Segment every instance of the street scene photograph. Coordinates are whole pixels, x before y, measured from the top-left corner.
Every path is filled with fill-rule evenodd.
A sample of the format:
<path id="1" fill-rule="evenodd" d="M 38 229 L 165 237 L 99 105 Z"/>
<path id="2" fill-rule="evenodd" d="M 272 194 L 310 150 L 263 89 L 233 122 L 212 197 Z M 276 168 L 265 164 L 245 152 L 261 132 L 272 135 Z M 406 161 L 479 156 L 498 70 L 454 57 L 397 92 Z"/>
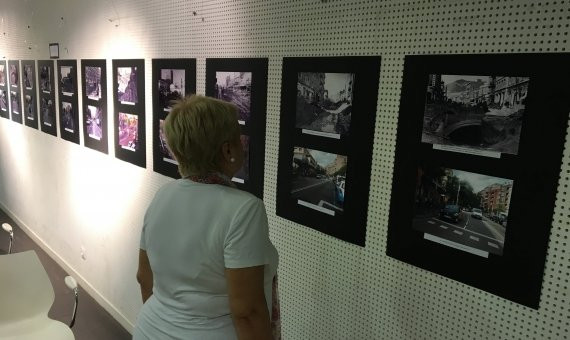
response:
<path id="1" fill-rule="evenodd" d="M 97 106 L 87 105 L 87 110 L 85 114 L 85 122 L 87 129 L 87 133 L 89 137 L 97 140 L 101 140 L 103 134 L 102 123 L 102 110 Z"/>
<path id="2" fill-rule="evenodd" d="M 7 111 L 8 107 L 7 92 L 6 90 L 1 90 L 0 88 L 0 109 L 3 111 Z"/>
<path id="3" fill-rule="evenodd" d="M 18 86 L 19 82 L 19 76 L 18 69 L 16 65 L 12 64 L 13 65 L 9 65 L 10 77 L 10 82 L 11 86 L 16 87 Z"/>
<path id="4" fill-rule="evenodd" d="M 167 145 L 167 141 L 164 130 L 164 126 L 165 120 L 160 119 L 159 122 L 159 132 L 160 150 L 162 157 L 163 160 L 170 163 L 177 164 L 178 164 L 174 157 L 171 153 Z"/>
<path id="5" fill-rule="evenodd" d="M 55 125 L 55 113 L 52 100 L 48 98 L 41 98 L 40 103 L 40 112 L 42 116 L 42 120 L 44 125 L 52 127 L 54 123 Z"/>
<path id="6" fill-rule="evenodd" d="M 239 171 L 234 175 L 234 181 L 242 182 L 242 183 L 249 180 L 249 136 L 245 135 L 240 135 L 240 138 L 242 146 L 244 153 L 244 159 L 243 164 Z"/>
<path id="7" fill-rule="evenodd" d="M 39 77 L 40 83 L 40 88 L 43 92 L 50 93 L 51 91 L 50 67 L 46 66 L 42 66 L 40 69 Z"/>
<path id="8" fill-rule="evenodd" d="M 65 95 L 70 96 L 74 94 L 74 84 L 75 80 L 73 76 L 73 67 L 67 66 L 61 66 L 60 71 L 60 80 L 61 92 Z"/>
<path id="9" fill-rule="evenodd" d="M 93 100 L 97 100 L 101 99 L 102 92 L 101 83 L 101 67 L 87 66 L 85 68 L 85 90 L 88 98 Z"/>
<path id="10" fill-rule="evenodd" d="M 520 136 L 528 91 L 529 77 L 519 77 L 457 75 L 429 74 L 423 122 L 422 142 L 437 145 L 450 146 L 463 148 L 465 153 L 484 151 L 496 153 L 518 154 Z"/>
<path id="11" fill-rule="evenodd" d="M 132 151 L 136 151 L 138 148 L 138 117 L 137 115 L 119 112 L 118 130 L 118 134 L 119 144 L 122 148 Z"/>
<path id="12" fill-rule="evenodd" d="M 464 246 L 502 256 L 509 213 L 513 184 L 512 180 L 441 167 L 419 167 L 417 172 L 413 224 L 414 229 L 452 242 Z"/>
<path id="13" fill-rule="evenodd" d="M 73 107 L 71 103 L 67 102 L 62 102 L 61 121 L 65 130 L 72 133 L 75 132 L 75 123 L 73 117 Z"/>
<path id="14" fill-rule="evenodd" d="M 14 91 L 11 91 L 11 109 L 13 113 L 17 113 L 19 114 L 21 112 L 20 109 L 19 93 Z"/>
<path id="15" fill-rule="evenodd" d="M 291 197 L 308 204 L 302 204 L 311 207 L 316 210 L 334 215 L 335 212 L 342 212 L 344 206 L 347 160 L 346 156 L 329 153 L 302 147 L 294 147 L 291 180 L 292 188 L 291 193 Z"/>
<path id="16" fill-rule="evenodd" d="M 158 92 L 159 104 L 162 109 L 169 111 L 174 101 L 182 99 L 185 93 L 185 69 L 160 69 L 160 78 L 158 81 Z"/>
<path id="17" fill-rule="evenodd" d="M 6 83 L 5 65 L 6 64 L 0 64 L 0 86 L 4 86 Z"/>
<path id="18" fill-rule="evenodd" d="M 252 72 L 216 72 L 216 81 L 215 88 L 216 98 L 222 100 L 230 102 L 238 107 L 239 111 L 238 121 L 243 125 L 248 122 L 251 114 L 251 86 Z"/>
<path id="19" fill-rule="evenodd" d="M 25 64 L 24 67 L 23 79 L 24 85 L 26 88 L 27 89 L 32 89 L 33 87 L 33 72 L 32 65 L 30 64 Z"/>
<path id="20" fill-rule="evenodd" d="M 138 103 L 137 82 L 137 67 L 117 67 L 117 90 L 118 98 L 121 103 L 132 104 Z"/>
<path id="21" fill-rule="evenodd" d="M 323 136 L 332 135 L 348 135 L 351 121 L 354 78 L 354 74 L 348 73 L 319 73 L 304 72 L 298 73 L 296 106 L 296 127 L 321 133 Z"/>
<path id="22" fill-rule="evenodd" d="M 33 97 L 30 95 L 26 95 L 24 96 L 25 114 L 27 119 L 30 120 L 35 120 L 35 111 Z"/>

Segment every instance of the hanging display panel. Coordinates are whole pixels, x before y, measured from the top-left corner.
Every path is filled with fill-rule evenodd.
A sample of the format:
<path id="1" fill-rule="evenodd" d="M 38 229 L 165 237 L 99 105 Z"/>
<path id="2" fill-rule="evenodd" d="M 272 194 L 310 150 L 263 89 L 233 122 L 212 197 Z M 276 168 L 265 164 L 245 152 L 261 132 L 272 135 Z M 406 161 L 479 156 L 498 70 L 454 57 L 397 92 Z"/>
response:
<path id="1" fill-rule="evenodd" d="M 58 68 L 57 73 L 59 80 L 59 121 L 60 132 L 61 138 L 74 143 L 79 144 L 80 140 L 79 114 L 77 85 L 77 60 L 58 60 L 57 63 Z"/>
<path id="2" fill-rule="evenodd" d="M 196 59 L 152 59 L 152 66 L 153 120 L 153 170 L 164 175 L 174 178 L 180 178 L 178 171 L 178 163 L 171 154 L 167 146 L 163 128 L 164 122 L 171 109 L 173 102 L 196 92 Z"/>
<path id="3" fill-rule="evenodd" d="M 22 81 L 23 103 L 22 112 L 23 110 L 24 121 L 26 126 L 38 129 L 37 95 L 36 76 L 36 68 L 34 60 L 21 60 L 22 72 Z"/>
<path id="4" fill-rule="evenodd" d="M 41 131 L 57 137 L 56 109 L 55 106 L 55 85 L 54 62 L 51 60 L 38 60 L 38 74 L 39 106 L 39 110 Z"/>
<path id="5" fill-rule="evenodd" d="M 82 90 L 83 127 L 84 145 L 89 148 L 108 154 L 108 143 L 107 95 L 106 64 L 106 60 L 101 59 L 99 60 L 81 60 Z"/>
<path id="6" fill-rule="evenodd" d="M 277 195 L 277 215 L 355 244 L 365 246 L 365 239 L 373 136 L 379 81 L 380 57 L 325 57 L 321 58 L 284 58 L 283 63 L 280 138 Z"/>
<path id="7" fill-rule="evenodd" d="M 10 100 L 10 109 L 11 117 L 12 121 L 22 124 L 22 111 L 21 90 L 20 67 L 18 60 L 9 60 L 8 63 L 8 82 L 9 80 L 8 92 Z"/>
<path id="8" fill-rule="evenodd" d="M 122 160 L 144 168 L 146 167 L 145 115 L 144 78 L 144 59 L 135 59 L 131 60 L 113 60 L 113 77 L 112 81 L 113 85 L 114 107 L 115 137 L 115 156 Z"/>
<path id="9" fill-rule="evenodd" d="M 7 119 L 10 119 L 10 112 L 8 88 L 8 69 L 7 65 L 6 60 L 0 60 L 0 117 Z"/>
<path id="10" fill-rule="evenodd" d="M 267 92 L 267 72 L 268 62 L 267 58 L 206 58 L 206 95 L 212 97 L 232 103 L 238 108 L 238 120 L 241 130 L 240 138 L 245 152 L 244 164 L 232 179 L 238 188 L 245 190 L 263 199 L 264 164 L 265 158 L 265 135 Z"/>
<path id="11" fill-rule="evenodd" d="M 510 300 L 534 308 L 538 309 L 547 244 L 552 217 L 570 104 L 568 100 L 570 96 L 568 55 L 502 55 L 406 56 L 398 128 L 388 238 L 387 255 L 476 287 Z"/>

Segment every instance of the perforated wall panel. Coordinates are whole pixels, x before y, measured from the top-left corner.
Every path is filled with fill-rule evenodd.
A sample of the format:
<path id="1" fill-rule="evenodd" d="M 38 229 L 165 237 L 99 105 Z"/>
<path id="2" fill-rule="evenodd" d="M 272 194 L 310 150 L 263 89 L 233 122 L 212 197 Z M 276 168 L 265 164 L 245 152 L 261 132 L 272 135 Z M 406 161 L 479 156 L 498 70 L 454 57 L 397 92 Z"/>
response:
<path id="1" fill-rule="evenodd" d="M 570 246 L 570 212 L 568 188 L 570 181 L 570 154 L 567 141 L 549 246 L 540 309 L 533 310 L 387 257 L 385 251 L 395 143 L 404 54 L 468 54 L 530 52 L 556 53 L 570 50 L 570 1 L 495 0 L 449 1 L 296 0 L 190 1 L 186 0 L 58 1 L 31 0 L 22 2 L 1 0 L 2 29 L 9 34 L 0 38 L 2 56 L 11 59 L 46 59 L 48 42 L 60 41 L 63 58 L 145 58 L 148 71 L 151 58 L 184 57 L 197 58 L 197 93 L 204 93 L 206 57 L 269 57 L 264 197 L 270 221 L 271 237 L 280 253 L 280 287 L 284 339 L 569 339 L 570 335 Z M 375 134 L 366 248 L 351 245 L 276 216 L 275 209 L 282 57 L 287 56 L 339 56 L 344 55 L 382 55 L 382 62 Z M 112 239 L 113 248 L 135 250 L 142 215 L 153 194 L 167 179 L 151 171 L 149 153 L 146 170 L 123 164 L 109 156 L 96 155 L 81 147 L 48 140 L 55 161 L 48 158 L 40 170 L 58 171 L 81 158 L 82 162 L 103 167 L 104 173 L 136 178 L 128 182 L 138 186 L 127 192 L 129 201 L 124 211 L 110 209 L 119 222 L 113 223 L 113 232 L 104 230 L 94 235 L 84 229 L 106 219 L 87 223 L 77 216 L 66 221 L 64 211 L 73 208 L 73 201 L 66 199 L 39 213 L 26 211 L 26 202 L 36 202 L 30 190 L 18 193 L 12 185 L 0 190 L 0 201 L 40 235 L 47 235 L 56 223 L 61 223 L 68 239 L 80 240 L 91 237 L 87 244 L 102 251 L 109 247 L 101 245 Z M 87 266 L 77 259 L 76 246 L 45 236 L 46 242 L 88 281 L 131 326 L 140 306 L 134 282 L 123 283 L 126 273 L 134 275 L 135 257 L 131 255 L 117 266 L 115 260 L 105 257 Z M 15 169 L 23 167 L 21 158 L 10 149 L 19 146 L 7 140 L 14 129 L 24 136 L 28 149 L 41 148 L 47 137 L 37 135 L 31 129 L 0 119 L 0 151 L 2 186 L 18 176 Z M 102 178 L 100 187 L 94 186 L 95 194 L 102 197 L 115 194 Z M 70 190 L 62 180 L 56 194 L 64 197 Z M 147 150 L 151 150 L 151 126 L 147 125 Z M 146 95 L 150 96 L 150 72 L 146 73 Z M 25 27 L 31 19 L 33 23 L 32 33 Z M 148 97 L 147 116 L 152 113 Z M 23 41 L 34 40 L 31 46 Z M 58 218 L 49 218 L 54 211 Z"/>

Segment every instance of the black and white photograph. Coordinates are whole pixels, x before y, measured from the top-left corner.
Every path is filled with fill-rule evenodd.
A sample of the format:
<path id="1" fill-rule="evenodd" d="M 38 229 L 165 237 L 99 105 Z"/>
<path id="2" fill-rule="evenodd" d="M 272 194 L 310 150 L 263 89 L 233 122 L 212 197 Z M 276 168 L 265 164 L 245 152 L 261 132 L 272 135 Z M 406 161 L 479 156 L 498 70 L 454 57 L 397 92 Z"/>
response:
<path id="1" fill-rule="evenodd" d="M 131 104 L 133 105 L 138 103 L 137 82 L 137 67 L 117 67 L 117 93 L 119 102 L 123 104 Z"/>
<path id="2" fill-rule="evenodd" d="M 345 156 L 302 147 L 294 147 L 291 179 L 292 183 L 291 190 L 291 196 L 298 201 L 298 204 L 308 207 L 333 216 L 338 212 L 343 212 L 345 193 L 345 187 L 347 163 L 347 157 Z"/>
<path id="3" fill-rule="evenodd" d="M 185 87 L 186 75 L 184 69 L 160 69 L 160 78 L 158 81 L 158 95 L 160 107 L 165 111 L 170 111 L 173 102 L 182 99 L 185 95 Z"/>
<path id="4" fill-rule="evenodd" d="M 65 102 L 62 102 L 61 115 L 61 122 L 63 125 L 64 130 L 68 132 L 73 133 L 75 132 L 75 128 L 74 115 L 73 109 L 74 110 L 72 103 L 67 102 L 63 101 Z"/>
<path id="5" fill-rule="evenodd" d="M 14 91 L 11 91 L 11 109 L 12 113 L 19 114 L 20 114 L 21 110 L 20 111 L 20 106 L 19 93 Z"/>
<path id="6" fill-rule="evenodd" d="M 35 112 L 34 101 L 32 95 L 26 95 L 28 94 L 24 95 L 24 106 L 26 118 L 28 120 L 35 120 L 36 113 Z"/>
<path id="7" fill-rule="evenodd" d="M 74 78 L 74 72 L 73 67 L 69 66 L 61 66 L 60 69 L 60 83 L 62 95 L 71 96 L 74 94 L 74 82 L 76 81 Z"/>
<path id="8" fill-rule="evenodd" d="M 43 124 L 50 127 L 55 126 L 55 114 L 54 105 L 52 99 L 48 98 L 42 97 L 40 101 L 40 113 L 42 117 Z"/>
<path id="9" fill-rule="evenodd" d="M 85 113 L 85 125 L 86 123 L 88 137 L 100 141 L 103 135 L 102 118 L 102 111 L 100 107 L 91 105 L 87 105 L 87 109 Z"/>
<path id="10" fill-rule="evenodd" d="M 249 180 L 249 147 L 250 137 L 246 135 L 240 135 L 240 139 L 244 153 L 244 159 L 243 164 L 239 171 L 236 173 L 232 179 L 232 181 L 240 183 L 244 183 Z"/>
<path id="11" fill-rule="evenodd" d="M 302 129 L 304 133 L 312 134 L 332 138 L 340 138 L 341 135 L 348 135 L 351 122 L 351 118 L 353 99 L 354 74 L 348 73 L 334 73 L 300 72 L 297 78 L 296 123 L 296 127 Z"/>
<path id="12" fill-rule="evenodd" d="M 162 120 L 159 120 L 159 131 L 160 149 L 162 157 L 162 160 L 173 164 L 178 165 L 178 163 L 173 156 L 170 151 L 167 145 L 167 142 L 164 130 L 164 124 L 165 120 L 160 119 Z"/>
<path id="13" fill-rule="evenodd" d="M 33 73 L 33 65 L 29 64 L 24 64 L 23 77 L 23 82 L 26 89 L 32 89 L 34 80 Z"/>
<path id="14" fill-rule="evenodd" d="M 451 151 L 491 156 L 503 153 L 517 155 L 529 84 L 529 77 L 518 77 L 430 74 L 428 80 L 422 134 L 422 142 L 433 144 L 435 148 Z"/>
<path id="15" fill-rule="evenodd" d="M 417 175 L 413 224 L 414 229 L 430 235 L 427 239 L 480 256 L 487 257 L 491 254 L 502 255 L 504 246 L 513 185 L 513 180 L 442 167 L 419 167 Z"/>
<path id="16" fill-rule="evenodd" d="M 7 91 L 2 89 L 0 89 L 0 109 L 3 111 L 7 111 L 8 109 L 8 98 Z"/>
<path id="17" fill-rule="evenodd" d="M 6 68 L 4 61 L 1 65 L 0 63 L 0 86 L 5 86 L 6 84 L 6 73 L 5 66 Z"/>
<path id="18" fill-rule="evenodd" d="M 134 114 L 131 114 L 119 112 L 118 131 L 118 141 L 121 148 L 132 151 L 136 151 L 139 145 L 138 140 L 138 116 Z"/>
<path id="19" fill-rule="evenodd" d="M 216 79 L 215 90 L 216 98 L 232 103 L 238 107 L 239 111 L 238 121 L 241 125 L 245 125 L 249 121 L 251 114 L 251 88 L 252 72 L 216 72 Z"/>
<path id="20" fill-rule="evenodd" d="M 52 89 L 51 88 L 51 78 L 50 80 L 51 74 L 51 70 L 49 66 L 44 66 L 40 67 L 39 79 L 40 85 L 40 90 L 45 93 L 51 93 Z"/>
<path id="21" fill-rule="evenodd" d="M 15 64 L 11 64 L 9 65 L 10 79 L 10 85 L 13 87 L 18 87 L 19 83 L 19 77 L 18 68 Z"/>
<path id="22" fill-rule="evenodd" d="M 87 66 L 85 68 L 85 90 L 88 98 L 93 100 L 97 100 L 101 99 L 102 92 L 101 81 L 101 67 Z"/>

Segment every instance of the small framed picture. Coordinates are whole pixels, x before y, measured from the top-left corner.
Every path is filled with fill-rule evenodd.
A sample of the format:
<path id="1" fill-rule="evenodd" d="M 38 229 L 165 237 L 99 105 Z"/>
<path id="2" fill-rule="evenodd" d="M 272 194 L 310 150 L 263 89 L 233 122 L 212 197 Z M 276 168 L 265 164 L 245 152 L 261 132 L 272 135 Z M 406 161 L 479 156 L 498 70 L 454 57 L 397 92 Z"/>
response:
<path id="1" fill-rule="evenodd" d="M 58 59 L 59 57 L 59 44 L 57 43 L 50 43 L 49 46 L 49 54 L 51 59 Z"/>

